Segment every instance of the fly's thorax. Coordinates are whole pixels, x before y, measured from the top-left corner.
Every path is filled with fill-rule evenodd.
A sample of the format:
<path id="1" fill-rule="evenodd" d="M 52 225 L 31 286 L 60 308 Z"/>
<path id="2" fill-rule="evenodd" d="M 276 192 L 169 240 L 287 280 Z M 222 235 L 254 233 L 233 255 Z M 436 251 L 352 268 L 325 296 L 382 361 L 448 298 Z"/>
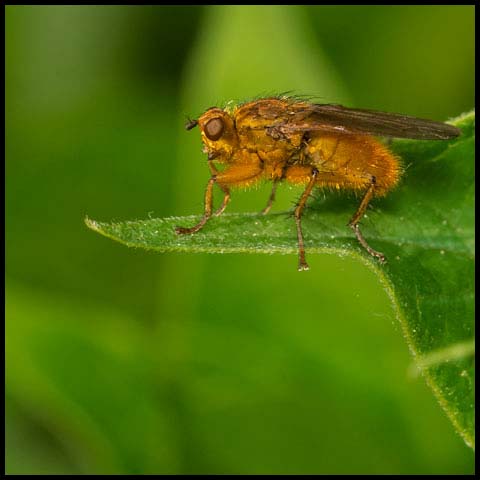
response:
<path id="1" fill-rule="evenodd" d="M 238 126 L 246 126 L 248 125 L 252 127 L 261 126 L 265 126 L 273 122 L 288 118 L 288 103 L 282 100 L 274 98 L 266 98 L 248 102 L 235 108 L 233 112 Z"/>
<path id="2" fill-rule="evenodd" d="M 252 129 L 248 127 L 244 127 L 237 130 L 240 147 L 257 152 L 260 157 L 266 162 L 273 161 L 286 160 L 300 150 L 301 141 L 294 143 L 287 138 L 282 138 L 272 137 L 267 128 Z"/>
<path id="3" fill-rule="evenodd" d="M 284 150 L 284 156 L 289 156 L 295 151 L 299 149 L 302 143 L 303 132 L 298 132 L 285 134 L 281 128 L 288 123 L 293 112 L 289 103 L 285 100 L 274 98 L 262 99 L 244 104 L 236 108 L 233 112 L 238 136 L 242 147 L 267 152 L 279 150 Z"/>
<path id="4" fill-rule="evenodd" d="M 214 159 L 221 163 L 225 163 L 229 161 L 236 150 L 238 149 L 239 143 L 234 121 L 230 114 L 219 108 L 213 107 L 205 112 L 199 119 L 198 123 L 201 133 L 202 141 L 204 145 L 203 151 L 208 155 L 209 159 Z"/>

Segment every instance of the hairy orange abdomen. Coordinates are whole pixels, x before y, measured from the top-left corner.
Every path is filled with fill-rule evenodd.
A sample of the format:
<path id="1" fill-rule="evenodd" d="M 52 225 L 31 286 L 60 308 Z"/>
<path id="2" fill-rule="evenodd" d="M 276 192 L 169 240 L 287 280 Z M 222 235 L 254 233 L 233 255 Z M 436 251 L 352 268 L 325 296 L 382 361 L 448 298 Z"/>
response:
<path id="1" fill-rule="evenodd" d="M 374 176 L 376 186 L 375 191 L 377 195 L 384 195 L 396 185 L 401 175 L 401 167 L 397 158 L 389 151 L 387 147 L 372 136 L 364 135 L 331 135 L 313 134 L 303 151 L 304 157 L 303 162 L 315 166 L 319 171 L 317 185 L 343 189 L 365 190 L 371 183 Z"/>

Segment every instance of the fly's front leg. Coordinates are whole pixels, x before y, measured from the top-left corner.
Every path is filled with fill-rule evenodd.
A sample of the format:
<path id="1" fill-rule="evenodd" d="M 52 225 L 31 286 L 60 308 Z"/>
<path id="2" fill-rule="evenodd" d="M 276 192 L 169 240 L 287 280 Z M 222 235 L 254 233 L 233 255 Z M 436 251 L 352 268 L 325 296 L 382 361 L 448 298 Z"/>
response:
<path id="1" fill-rule="evenodd" d="M 303 236 L 301 225 L 301 219 L 304 208 L 308 198 L 314 186 L 319 172 L 316 168 L 312 168 L 309 181 L 294 211 L 294 215 L 296 223 L 297 229 L 298 244 L 299 252 L 299 261 L 298 270 L 301 271 L 308 270 L 309 268 L 305 258 L 305 252 Z"/>
<path id="2" fill-rule="evenodd" d="M 229 202 L 230 198 L 230 192 L 229 188 L 223 185 L 217 183 L 217 185 L 221 188 L 224 193 L 224 197 L 221 206 L 216 210 L 214 214 L 215 216 L 219 216 L 223 213 L 227 206 Z M 208 165 L 212 176 L 216 176 L 219 172 L 213 163 L 211 159 L 208 160 Z"/>
<path id="3" fill-rule="evenodd" d="M 209 180 L 206 188 L 205 195 L 205 207 L 204 214 L 202 218 L 198 224 L 190 228 L 176 226 L 175 231 L 178 234 L 192 234 L 198 232 L 206 223 L 211 216 L 212 212 L 213 196 L 213 187 L 216 180 L 216 175 L 213 175 Z"/>
<path id="4" fill-rule="evenodd" d="M 360 204 L 357 210 L 348 224 L 349 227 L 351 227 L 360 243 L 365 249 L 369 254 L 379 259 L 381 263 L 385 263 L 385 255 L 382 253 L 375 250 L 369 246 L 362 234 L 359 228 L 359 221 L 363 216 L 365 212 L 370 201 L 374 195 L 376 179 L 373 175 L 371 178 L 371 183 L 362 199 Z"/>
<path id="5" fill-rule="evenodd" d="M 209 180 L 205 193 L 205 209 L 203 217 L 198 224 L 191 228 L 179 227 L 174 228 L 177 234 L 190 234 L 198 232 L 212 216 L 213 200 L 213 187 L 216 182 L 225 194 L 223 202 L 221 206 L 215 214 L 220 215 L 225 208 L 230 198 L 229 185 L 237 185 L 239 186 L 252 184 L 260 179 L 262 171 L 258 157 L 256 162 L 253 161 L 247 164 L 233 165 L 222 172 L 217 171 L 209 162 L 211 171 L 216 172 Z"/>

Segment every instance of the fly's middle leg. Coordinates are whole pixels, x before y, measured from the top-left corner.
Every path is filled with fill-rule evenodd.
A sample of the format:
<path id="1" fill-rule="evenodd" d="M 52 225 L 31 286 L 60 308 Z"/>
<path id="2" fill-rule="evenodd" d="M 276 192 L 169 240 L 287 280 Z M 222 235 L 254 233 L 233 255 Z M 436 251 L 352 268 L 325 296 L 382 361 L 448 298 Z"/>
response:
<path id="1" fill-rule="evenodd" d="M 360 230 L 359 225 L 360 220 L 363 216 L 366 210 L 368 205 L 374 194 L 376 185 L 376 179 L 373 175 L 371 178 L 371 182 L 361 201 L 360 205 L 348 224 L 348 225 L 354 232 L 357 238 L 360 243 L 365 249 L 369 254 L 379 259 L 380 263 L 384 263 L 386 259 L 384 254 L 375 250 L 369 246 L 362 234 Z"/>
<path id="2" fill-rule="evenodd" d="M 273 182 L 273 184 L 272 189 L 266 207 L 260 212 L 264 215 L 266 215 L 270 210 L 275 199 L 276 191 L 278 184 L 279 180 L 277 180 Z"/>
<path id="3" fill-rule="evenodd" d="M 308 265 L 305 258 L 305 251 L 304 242 L 301 224 L 301 219 L 304 208 L 308 198 L 311 193 L 316 181 L 319 172 L 316 168 L 312 168 L 311 172 L 310 179 L 294 211 L 294 215 L 296 223 L 297 229 L 297 233 L 299 253 L 299 260 L 298 271 L 304 271 L 309 269 Z"/>

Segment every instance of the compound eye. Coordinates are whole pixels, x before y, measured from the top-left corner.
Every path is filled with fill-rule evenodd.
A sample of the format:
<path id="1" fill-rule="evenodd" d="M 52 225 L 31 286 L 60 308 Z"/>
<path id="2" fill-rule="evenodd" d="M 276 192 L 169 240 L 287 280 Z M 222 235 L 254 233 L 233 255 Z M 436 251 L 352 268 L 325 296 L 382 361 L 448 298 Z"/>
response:
<path id="1" fill-rule="evenodd" d="M 218 140 L 222 136 L 224 129 L 224 121 L 220 118 L 212 118 L 205 126 L 205 134 L 207 138 L 213 141 Z"/>

